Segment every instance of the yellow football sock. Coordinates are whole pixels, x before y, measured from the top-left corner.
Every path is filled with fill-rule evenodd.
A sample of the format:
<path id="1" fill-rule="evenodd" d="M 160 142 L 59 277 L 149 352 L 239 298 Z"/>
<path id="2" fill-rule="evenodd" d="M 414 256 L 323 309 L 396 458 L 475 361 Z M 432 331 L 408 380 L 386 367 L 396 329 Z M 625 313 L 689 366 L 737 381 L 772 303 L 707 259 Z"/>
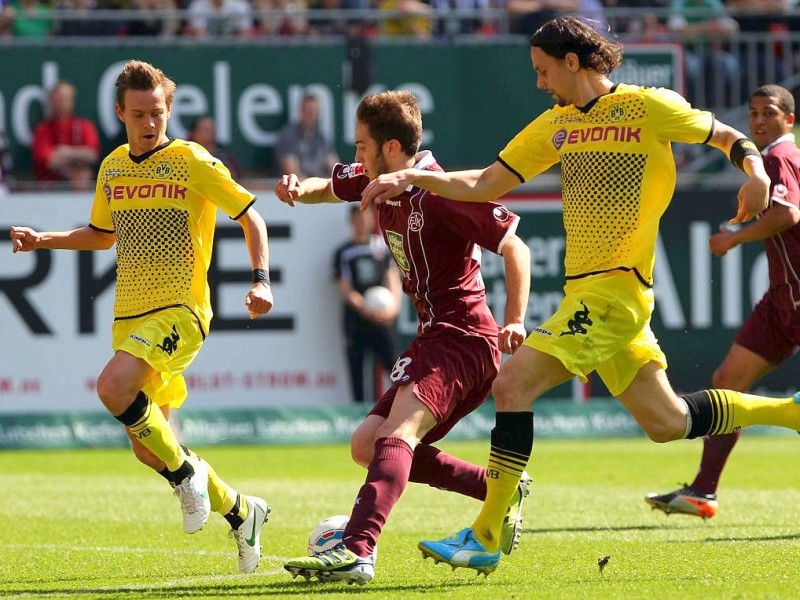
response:
<path id="1" fill-rule="evenodd" d="M 689 414 L 692 420 L 689 437 L 698 437 L 730 433 L 749 426 L 758 425 L 780 426 L 795 430 L 800 430 L 800 394 L 787 398 L 774 398 L 759 396 L 728 390 L 711 389 L 682 396 L 689 409 Z"/>
<path id="2" fill-rule="evenodd" d="M 508 509 L 509 503 L 518 486 L 523 471 L 527 463 L 528 457 L 492 445 L 488 462 L 486 479 L 487 493 L 480 512 L 473 524 L 472 528 L 477 538 L 486 548 L 490 552 L 496 552 L 499 548 L 502 524 Z"/>
<path id="3" fill-rule="evenodd" d="M 176 471 L 184 462 L 187 458 L 167 420 L 158 406 L 149 399 L 144 393 L 141 391 L 130 407 L 122 415 L 116 416 L 128 429 L 137 440 L 164 463 L 169 471 Z"/>
<path id="4" fill-rule="evenodd" d="M 211 510 L 224 516 L 230 512 L 235 506 L 238 493 L 221 479 L 211 465 L 206 461 L 208 472 L 208 487 L 209 497 L 211 504 Z M 242 496 L 239 509 L 238 514 L 243 520 L 247 518 L 248 509 L 247 504 Z"/>

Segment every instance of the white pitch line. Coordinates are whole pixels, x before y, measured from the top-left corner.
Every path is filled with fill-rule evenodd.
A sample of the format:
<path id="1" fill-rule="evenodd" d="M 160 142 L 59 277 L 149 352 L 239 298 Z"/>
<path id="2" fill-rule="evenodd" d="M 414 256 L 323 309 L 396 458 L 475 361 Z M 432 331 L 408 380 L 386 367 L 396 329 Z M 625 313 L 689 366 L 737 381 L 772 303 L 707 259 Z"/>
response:
<path id="1" fill-rule="evenodd" d="M 155 554 L 178 554 L 207 555 L 212 556 L 223 555 L 227 556 L 232 554 L 232 551 L 220 550 L 204 550 L 173 548 L 136 548 L 121 546 L 123 547 L 84 546 L 53 544 L 15 544 L 0 544 L 0 549 L 8 548 L 21 549 L 46 549 L 72 551 L 88 551 L 122 553 Z M 268 560 L 285 561 L 290 557 L 269 555 L 262 555 L 262 560 Z"/>
<path id="2" fill-rule="evenodd" d="M 209 584 L 256 578 L 264 578 L 287 573 L 284 569 L 274 569 L 269 571 L 259 571 L 252 574 L 239 574 L 217 575 L 194 577 L 187 577 L 168 581 L 125 585 L 93 588 L 92 589 L 84 588 L 82 591 L 88 594 L 117 593 L 140 591 L 151 591 L 169 589 L 174 587 Z M 74 594 L 70 589 L 60 590 L 24 592 L 7 597 L 12 598 L 26 598 L 30 597 L 41 598 L 68 596 Z"/>

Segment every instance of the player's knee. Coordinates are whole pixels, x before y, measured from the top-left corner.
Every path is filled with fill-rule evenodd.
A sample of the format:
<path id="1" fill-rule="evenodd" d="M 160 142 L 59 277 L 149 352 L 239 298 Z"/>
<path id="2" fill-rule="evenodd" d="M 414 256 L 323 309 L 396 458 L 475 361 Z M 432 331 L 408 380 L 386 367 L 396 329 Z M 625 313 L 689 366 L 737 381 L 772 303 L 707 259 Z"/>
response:
<path id="1" fill-rule="evenodd" d="M 112 404 L 114 404 L 117 398 L 117 389 L 110 377 L 103 374 L 101 374 L 96 383 L 96 390 L 99 398 L 104 405 L 110 408 Z"/>
<path id="2" fill-rule="evenodd" d="M 652 421 L 645 423 L 639 423 L 650 440 L 657 443 L 664 443 L 684 438 L 685 430 L 685 421 L 681 426 L 677 421 L 668 423 L 663 421 Z"/>
<path id="3" fill-rule="evenodd" d="M 714 388 L 737 390 L 743 390 L 749 387 L 748 382 L 743 381 L 741 377 L 741 373 L 735 370 L 729 368 L 724 366 L 724 365 L 716 369 L 712 377 L 712 384 Z"/>
<path id="4" fill-rule="evenodd" d="M 500 372 L 493 382 L 492 387 L 492 394 L 494 398 L 497 409 L 501 411 L 524 410 L 529 409 L 524 406 L 525 402 L 521 402 L 518 397 L 517 388 L 513 379 Z"/>
<path id="5" fill-rule="evenodd" d="M 375 439 L 370 439 L 356 431 L 351 438 L 351 456 L 354 462 L 366 468 L 373 459 Z"/>

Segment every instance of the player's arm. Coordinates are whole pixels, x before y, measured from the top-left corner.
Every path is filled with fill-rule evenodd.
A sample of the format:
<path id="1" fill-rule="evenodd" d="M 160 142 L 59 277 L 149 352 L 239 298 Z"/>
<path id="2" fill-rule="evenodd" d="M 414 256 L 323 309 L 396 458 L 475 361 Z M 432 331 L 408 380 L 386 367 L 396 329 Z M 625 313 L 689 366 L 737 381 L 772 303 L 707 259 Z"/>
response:
<path id="1" fill-rule="evenodd" d="M 105 250 L 110 248 L 114 245 L 116 238 L 115 233 L 102 231 L 88 226 L 68 231 L 62 231 L 40 232 L 27 227 L 11 226 L 10 236 L 12 240 L 12 249 L 14 253 L 21 251 L 25 252 L 40 249 L 98 250 Z"/>
<path id="2" fill-rule="evenodd" d="M 343 202 L 333 192 L 331 180 L 326 178 L 312 177 L 300 181 L 295 173 L 282 175 L 276 184 L 274 191 L 279 200 L 291 206 L 295 206 L 295 202 L 306 204 L 335 203 Z"/>
<path id="3" fill-rule="evenodd" d="M 524 319 L 527 308 L 530 289 L 531 273 L 530 251 L 527 245 L 516 235 L 512 235 L 504 243 L 499 252 L 503 258 L 505 270 L 506 303 L 504 324 L 499 334 L 499 348 L 506 353 L 513 353 L 523 342 L 526 336 Z"/>
<path id="4" fill-rule="evenodd" d="M 246 244 L 250 258 L 253 271 L 253 284 L 245 300 L 245 304 L 252 319 L 268 312 L 273 306 L 273 298 L 269 273 L 269 256 L 267 231 L 265 222 L 258 212 L 251 206 L 238 220 L 243 230 Z"/>
<path id="5" fill-rule="evenodd" d="M 747 222 L 759 215 L 767 206 L 770 181 L 764 167 L 762 157 L 753 143 L 741 132 L 719 121 L 715 121 L 713 134 L 708 144 L 718 149 L 726 154 L 734 165 L 741 169 L 748 177 L 739 190 L 738 197 L 738 210 L 736 216 L 728 222 L 734 224 Z"/>
<path id="6" fill-rule="evenodd" d="M 442 197 L 460 201 L 475 202 L 485 202 L 495 200 L 520 184 L 519 178 L 501 163 L 497 161 L 483 169 L 448 172 L 439 172 L 412 168 L 384 174 L 372 180 L 363 191 L 361 205 L 363 210 L 371 202 L 378 204 L 403 192 L 411 185 L 430 191 Z"/>
<path id="7" fill-rule="evenodd" d="M 402 287 L 400 275 L 398 269 L 392 265 L 389 268 L 386 273 L 386 281 L 387 287 L 391 292 L 395 300 L 394 309 L 391 315 L 391 320 L 393 320 L 399 315 L 402 298 Z"/>
<path id="8" fill-rule="evenodd" d="M 797 207 L 778 203 L 774 203 L 757 220 L 739 229 L 732 230 L 720 225 L 720 231 L 709 239 L 709 246 L 712 253 L 717 256 L 722 256 L 739 244 L 763 240 L 776 235 L 800 223 L 800 211 Z"/>

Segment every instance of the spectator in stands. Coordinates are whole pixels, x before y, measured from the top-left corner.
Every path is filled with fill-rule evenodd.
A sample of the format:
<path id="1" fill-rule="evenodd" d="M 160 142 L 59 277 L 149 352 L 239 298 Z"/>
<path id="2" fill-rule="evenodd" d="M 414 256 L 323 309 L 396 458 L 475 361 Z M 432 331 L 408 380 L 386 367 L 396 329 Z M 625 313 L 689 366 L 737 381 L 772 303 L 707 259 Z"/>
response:
<path id="1" fill-rule="evenodd" d="M 59 36 L 75 36 L 86 37 L 113 36 L 117 34 L 120 28 L 118 23 L 98 18 L 92 13 L 97 7 L 96 0 L 65 0 L 61 6 L 67 18 L 59 15 L 55 29 L 55 34 Z"/>
<path id="2" fill-rule="evenodd" d="M 347 35 L 353 26 L 353 22 L 342 17 L 341 11 L 353 8 L 345 5 L 345 0 L 311 0 L 308 2 L 309 14 L 309 32 L 314 35 Z M 340 13 L 338 16 L 330 16 L 329 11 L 336 11 Z"/>
<path id="3" fill-rule="evenodd" d="M 13 36 L 21 38 L 40 38 L 49 36 L 53 29 L 53 24 L 51 10 L 43 3 L 38 0 L 13 0 L 4 10 L 4 18 L 7 22 Z"/>
<path id="4" fill-rule="evenodd" d="M 241 181 L 241 173 L 238 163 L 231 152 L 221 145 L 217 143 L 215 121 L 211 116 L 202 116 L 195 121 L 188 133 L 188 139 L 197 143 L 204 147 L 210 154 L 221 161 L 228 169 L 233 179 L 238 182 Z"/>
<path id="5" fill-rule="evenodd" d="M 765 34 L 770 37 L 772 42 L 759 43 L 747 46 L 751 52 L 755 49 L 756 57 L 755 63 L 748 63 L 748 68 L 742 70 L 743 81 L 742 86 L 743 91 L 750 90 L 765 81 L 782 81 L 787 76 L 797 70 L 797 59 L 800 55 L 798 45 L 789 34 L 800 29 L 800 14 L 793 12 L 791 0 L 729 0 L 725 3 L 743 33 L 756 33 Z"/>
<path id="6" fill-rule="evenodd" d="M 494 24 L 483 18 L 477 16 L 468 18 L 458 16 L 456 11 L 484 11 L 492 7 L 490 0 L 429 0 L 435 16 L 434 26 L 434 36 L 447 38 L 458 35 L 465 35 L 480 33 L 491 33 L 496 31 Z"/>
<path id="7" fill-rule="evenodd" d="M 141 17 L 137 19 L 129 21 L 124 29 L 128 36 L 174 37 L 180 29 L 180 22 L 175 16 L 163 16 L 156 14 L 156 11 L 173 11 L 178 8 L 174 0 L 133 0 L 133 6 L 140 11 Z"/>
<path id="8" fill-rule="evenodd" d="M 305 94 L 300 101 L 298 119 L 287 124 L 281 131 L 274 149 L 277 166 L 280 173 L 296 173 L 300 179 L 311 177 L 330 177 L 333 166 L 338 162 L 338 157 L 331 142 L 321 130 L 319 120 L 320 107 L 318 98 L 312 94 Z"/>
<path id="9" fill-rule="evenodd" d="M 8 8 L 11 4 L 11 0 L 0 0 L 0 38 L 11 35 L 11 16 Z"/>
<path id="10" fill-rule="evenodd" d="M 577 13 L 580 8 L 580 0 L 505 0 L 505 8 L 511 17 L 510 28 L 511 33 L 530 35 L 546 22 L 554 18 L 567 13 Z"/>
<path id="11" fill-rule="evenodd" d="M 732 102 L 734 90 L 738 88 L 738 82 L 740 75 L 737 59 L 728 49 L 727 38 L 738 31 L 738 24 L 728 14 L 722 0 L 671 0 L 668 27 L 671 32 L 680 36 L 685 46 L 684 58 L 687 82 L 687 99 L 693 104 L 705 107 L 719 107 L 728 105 Z"/>
<path id="12" fill-rule="evenodd" d="M 250 4 L 245 0 L 191 0 L 188 8 L 189 18 L 187 34 L 201 37 L 220 37 L 248 35 L 252 33 L 254 24 Z"/>
<path id="13" fill-rule="evenodd" d="M 32 146 L 33 162 L 38 180 L 47 182 L 58 181 L 68 181 L 74 190 L 85 190 L 91 187 L 100 154 L 100 139 L 95 125 L 90 121 L 75 115 L 76 88 L 70 83 L 61 80 L 49 91 L 49 116 L 34 128 Z"/>
<path id="14" fill-rule="evenodd" d="M 309 25 L 306 14 L 308 8 L 305 0 L 251 0 L 255 19 L 255 35 L 277 36 L 305 35 L 309 34 Z M 273 11 L 283 11 L 284 15 L 276 15 Z"/>
<path id="15" fill-rule="evenodd" d="M 403 36 L 424 39 L 430 38 L 432 34 L 432 10 L 429 2 L 422 0 L 378 0 L 378 8 L 382 11 L 395 15 L 390 18 L 381 19 L 380 32 L 388 36 Z"/>

